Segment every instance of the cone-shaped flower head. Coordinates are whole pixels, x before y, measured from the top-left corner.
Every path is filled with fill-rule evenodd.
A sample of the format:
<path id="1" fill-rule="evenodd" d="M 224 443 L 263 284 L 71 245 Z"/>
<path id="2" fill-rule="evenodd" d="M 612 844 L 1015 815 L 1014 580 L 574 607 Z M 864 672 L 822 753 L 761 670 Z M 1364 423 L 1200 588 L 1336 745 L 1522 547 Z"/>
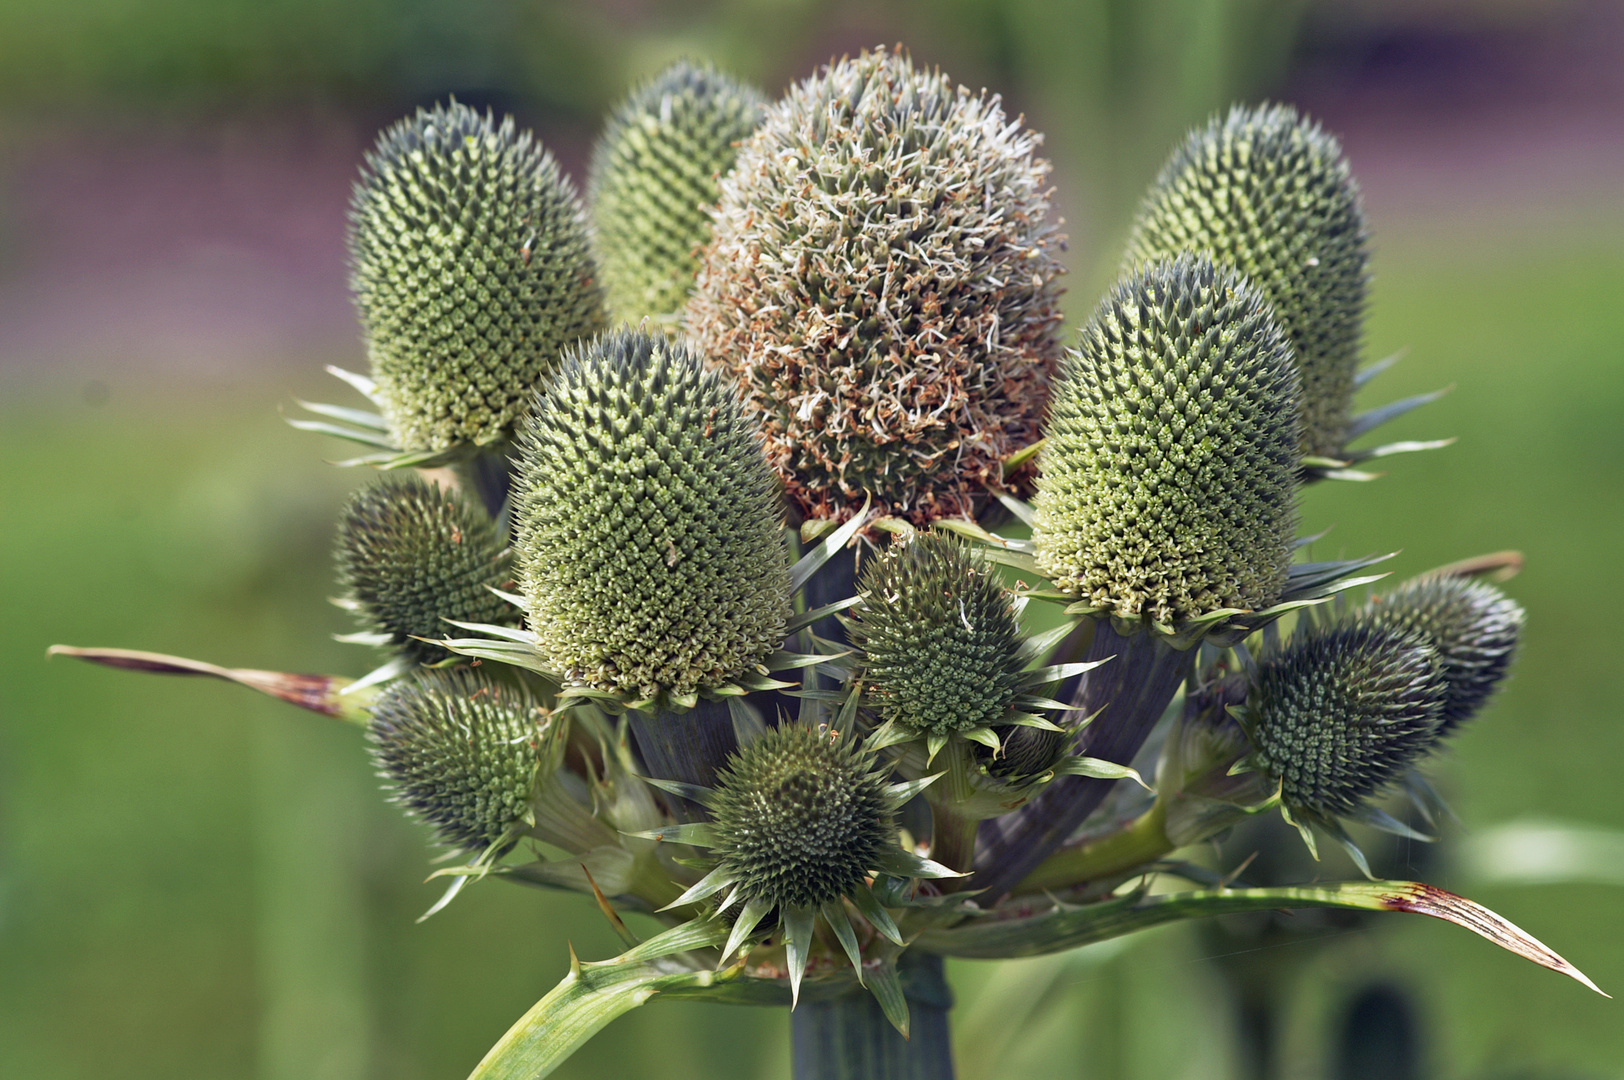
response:
<path id="1" fill-rule="evenodd" d="M 719 778 L 712 796 L 712 830 L 720 869 L 737 878 L 742 898 L 787 907 L 817 907 L 855 890 L 897 840 L 885 773 L 851 741 L 796 724 L 785 724 L 766 733 L 735 756 Z"/>
<path id="2" fill-rule="evenodd" d="M 440 840 L 461 850 L 482 851 L 505 837 L 512 840 L 529 815 L 531 796 L 550 720 L 522 690 L 463 668 L 429 673 L 390 685 L 373 706 L 369 734 L 375 764 L 394 791 L 395 800 L 412 815 L 433 826 Z"/>
<path id="3" fill-rule="evenodd" d="M 1526 615 L 1522 607 L 1491 584 L 1458 576 L 1429 574 L 1405 582 L 1389 593 L 1374 597 L 1359 619 L 1381 627 L 1416 632 L 1436 649 L 1449 689 L 1440 730 L 1442 736 L 1475 714 L 1485 703 L 1504 678 L 1516 650 Z"/>
<path id="4" fill-rule="evenodd" d="M 1048 163 L 1034 156 L 1038 136 L 1004 116 L 998 98 L 974 94 L 897 53 L 873 52 L 830 65 L 775 103 L 722 182 L 714 238 L 706 252 L 685 319 L 701 352 L 735 371 L 764 424 L 767 454 L 803 515 L 848 518 L 872 494 L 877 509 L 918 522 L 965 513 L 985 494 L 981 478 L 999 468 L 1000 458 L 1034 441 L 1059 344 L 1057 235 L 1047 221 Z"/>
<path id="5" fill-rule="evenodd" d="M 340 517 L 336 557 L 340 579 L 362 621 L 373 631 L 389 634 L 391 644 L 416 663 L 436 663 L 449 657 L 446 650 L 419 638 L 442 638 L 455 631 L 445 620 L 512 626 L 517 620 L 513 607 L 489 590 L 512 587 L 513 567 L 501 535 L 488 517 L 455 494 L 413 478 L 405 480 L 386 479 L 361 490 L 352 497 Z"/>
<path id="6" fill-rule="evenodd" d="M 1434 745 L 1449 690 L 1435 650 L 1419 635 L 1354 624 L 1298 637 L 1282 652 L 1262 664 L 1246 706 L 1247 728 L 1256 750 L 1254 762 L 1281 785 L 1282 803 L 1295 815 L 1322 823 L 1358 812 L 1365 801 L 1406 770 Z"/>
<path id="7" fill-rule="evenodd" d="M 684 696 L 727 683 L 780 645 L 790 609 L 788 567 L 775 479 L 724 375 L 707 371 L 682 345 L 646 331 L 620 330 L 573 351 L 531 415 L 521 442 L 518 522 L 521 582 L 542 650 L 570 679 L 637 701 Z"/>
<path id="8" fill-rule="evenodd" d="M 351 198 L 351 282 L 366 335 L 373 373 L 392 435 L 401 448 L 442 450 L 462 443 L 489 444 L 506 436 L 531 399 L 535 385 L 555 367 L 561 350 L 603 324 L 601 294 L 594 280 L 586 223 L 572 185 L 530 132 L 518 133 L 510 116 L 500 122 L 454 101 L 396 123 L 380 136 Z"/>
<path id="9" fill-rule="evenodd" d="M 713 235 L 708 208 L 717 202 L 719 178 L 731 168 L 741 142 L 759 123 L 765 103 L 760 92 L 708 66 L 679 61 L 633 91 L 613 114 L 593 153 L 588 189 L 595 232 L 594 245 L 611 317 L 634 324 L 645 317 L 677 314 L 686 302 L 698 268 L 698 251 Z"/>
<path id="10" fill-rule="evenodd" d="M 1163 627 L 1225 609 L 1257 610 L 1275 603 L 1287 578 L 1294 532 L 1299 390 L 1287 343 L 1267 305 L 1240 275 L 1201 256 L 1186 255 L 1139 269 L 1113 287 L 1082 331 L 1078 350 L 1068 353 L 1054 396 L 1038 485 L 1035 539 L 1039 567 L 1062 589 L 1115 616 L 1147 619 Z"/>
<path id="11" fill-rule="evenodd" d="M 1022 665 L 1018 624 L 1009 594 L 996 575 L 958 539 L 938 534 L 922 534 L 909 543 L 894 545 L 871 563 L 862 583 L 863 601 L 851 626 L 853 640 L 865 653 L 864 677 L 877 701 L 880 715 L 917 732 L 941 735 L 989 725 L 1003 718 L 1019 690 Z"/>
<path id="12" fill-rule="evenodd" d="M 1278 322 L 1293 343 L 1303 389 L 1302 454 L 1337 457 L 1343 448 L 1353 394 L 1367 288 L 1367 230 L 1359 194 L 1338 141 L 1289 106 L 1234 107 L 1227 115 L 1193 131 L 1167 162 L 1140 209 L 1127 246 L 1125 268 L 1175 256 L 1182 251 L 1204 251 L 1245 274 L 1274 307 Z"/>

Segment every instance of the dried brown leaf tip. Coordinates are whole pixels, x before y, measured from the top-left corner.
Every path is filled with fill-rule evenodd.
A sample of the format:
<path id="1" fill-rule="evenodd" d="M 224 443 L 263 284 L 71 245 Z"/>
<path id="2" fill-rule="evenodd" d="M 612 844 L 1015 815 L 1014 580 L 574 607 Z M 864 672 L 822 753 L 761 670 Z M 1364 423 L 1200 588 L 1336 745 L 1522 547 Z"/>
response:
<path id="1" fill-rule="evenodd" d="M 738 375 L 763 423 L 767 454 L 804 517 L 846 519 L 870 496 L 879 513 L 920 523 L 973 512 L 985 497 L 985 482 L 1000 482 L 1002 459 L 1035 440 L 1060 347 L 1059 266 L 1053 256 L 1063 239 L 1049 219 L 1048 163 L 1034 155 L 1041 137 L 1005 115 L 997 96 L 972 93 L 936 71 L 920 70 L 901 52 L 876 51 L 834 63 L 788 92 L 741 150 L 734 171 L 723 180 L 715 227 L 686 316 L 689 333 L 702 355 Z"/>

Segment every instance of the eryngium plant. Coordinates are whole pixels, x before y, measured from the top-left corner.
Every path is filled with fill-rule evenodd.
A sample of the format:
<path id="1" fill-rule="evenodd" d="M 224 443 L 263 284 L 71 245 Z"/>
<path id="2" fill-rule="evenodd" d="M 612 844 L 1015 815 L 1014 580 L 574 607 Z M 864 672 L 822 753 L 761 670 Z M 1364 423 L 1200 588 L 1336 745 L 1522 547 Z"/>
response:
<path id="1" fill-rule="evenodd" d="M 1376 626 L 1417 633 L 1436 650 L 1448 688 L 1439 734 L 1446 734 L 1480 710 L 1504 678 L 1515 652 L 1526 616 L 1521 606 L 1489 583 L 1453 575 L 1435 573 L 1415 578 L 1372 598 L 1360 618 Z"/>
<path id="2" fill-rule="evenodd" d="M 992 724 L 1002 719 L 1019 692 L 1023 662 L 1020 633 L 1012 598 L 998 575 L 963 543 L 950 537 L 930 534 L 894 547 L 871 562 L 861 582 L 862 599 L 850 628 L 852 641 L 863 653 L 863 676 L 873 696 L 878 716 L 916 732 L 943 735 Z"/>
<path id="3" fill-rule="evenodd" d="M 414 663 L 431 664 L 447 659 L 452 654 L 432 641 L 447 636 L 450 621 L 515 625 L 514 608 L 492 591 L 512 586 L 513 568 L 505 539 L 491 520 L 456 493 L 413 478 L 406 480 L 385 480 L 358 491 L 343 510 L 339 525 L 336 557 L 340 582 L 346 590 L 345 602 L 382 644 L 389 645 Z"/>
<path id="4" fill-rule="evenodd" d="M 1202 844 L 1246 817 L 1281 805 L 1311 842 L 1316 829 L 1357 850 L 1347 820 L 1416 835 L 1379 805 L 1399 786 L 1442 822 L 1419 765 L 1502 681 L 1523 621 L 1520 607 L 1462 576 L 1516 563 L 1494 556 L 1451 565 L 1338 617 L 1306 610 L 1376 579 L 1360 575 L 1380 557 L 1323 563 L 1297 558 L 1295 484 L 1410 445 L 1355 451 L 1334 466 L 1302 461 L 1296 313 L 1248 269 L 1326 250 L 1324 215 L 1252 217 L 1225 242 L 1136 264 L 1101 303 L 1063 366 L 1040 455 L 1034 439 L 1058 346 L 1053 233 L 1035 136 L 980 96 L 889 52 L 836 62 L 774 104 L 721 186 L 715 233 L 689 310 L 697 346 L 657 329 L 597 333 L 590 265 L 569 189 L 531 141 L 457 106 L 421 114 L 386 133 L 357 203 L 358 278 L 379 380 L 343 375 L 391 416 L 322 404 L 299 426 L 371 445 L 379 468 L 454 466 L 435 479 L 477 489 L 486 510 L 418 484 L 369 488 L 344 512 L 343 573 L 373 642 L 411 651 L 362 678 L 241 669 L 129 650 L 58 650 L 120 668 L 220 677 L 366 728 L 395 798 L 463 857 L 434 913 L 469 883 L 492 878 L 588 894 L 627 946 L 614 960 L 579 963 L 474 1068 L 475 1080 L 543 1077 L 612 1018 L 649 1000 L 692 999 L 792 1006 L 797 1080 L 951 1080 L 945 957 L 1003 959 L 1060 951 L 1179 919 L 1304 905 L 1421 912 L 1449 920 L 1590 985 L 1568 962 L 1480 905 L 1413 881 L 1249 887 Z M 1215 160 L 1232 169 L 1264 122 L 1243 112 Z M 992 499 L 1036 536 L 1000 535 L 968 516 Z M 1170 710 L 1151 795 L 1142 795 L 1143 745 Z M 1025 613 L 1047 602 L 1063 606 L 1053 628 L 1034 632 Z M 1373 410 L 1349 426 L 1361 433 L 1424 399 Z M 664 929 L 643 941 L 618 910 L 645 912 Z M 657 188 L 660 167 L 631 154 L 616 162 Z M 1042 463 L 1035 508 L 1019 497 L 1033 458 Z M 519 424 L 512 494 L 503 454 Z M 1314 131 L 1290 164 L 1329 145 Z M 1008 593 L 994 564 L 1026 575 Z M 852 580 L 852 543 L 872 565 Z M 520 591 L 505 590 L 509 541 Z M 1281 648 L 1280 618 L 1299 623 Z"/>
<path id="5" fill-rule="evenodd" d="M 1059 343 L 1057 234 L 1049 219 L 1047 162 L 1035 156 L 1039 138 L 1005 115 L 996 96 L 973 94 L 936 71 L 918 69 L 904 53 L 881 51 L 832 64 L 775 103 L 722 182 L 713 240 L 704 255 L 686 323 L 699 351 L 738 377 L 764 426 L 766 451 L 802 516 L 845 519 L 871 498 L 878 509 L 919 523 L 969 512 L 985 498 L 984 478 L 1000 479 L 1001 458 L 1035 440 Z"/>
<path id="6" fill-rule="evenodd" d="M 460 444 L 488 445 L 506 438 L 529 403 L 535 384 L 553 370 L 563 349 L 602 327 L 604 320 L 585 220 L 572 184 L 530 132 L 518 132 L 511 116 L 499 122 L 453 100 L 398 123 L 380 135 L 351 198 L 351 281 L 385 418 L 398 449 L 441 451 Z"/>
<path id="7" fill-rule="evenodd" d="M 521 588 L 529 603 L 530 623 L 546 656 L 571 680 L 636 701 L 677 701 L 724 686 L 780 646 L 790 609 L 788 567 L 775 481 L 733 388 L 719 373 L 706 371 L 689 349 L 658 334 L 624 329 L 604 335 L 568 355 L 562 369 L 539 398 L 521 438 L 516 519 Z"/>
<path id="8" fill-rule="evenodd" d="M 1191 133 L 1166 163 L 1138 213 L 1127 247 L 1125 268 L 1174 257 L 1181 251 L 1203 251 L 1244 274 L 1274 308 L 1275 318 L 1292 343 L 1303 389 L 1302 454 L 1309 456 L 1340 458 L 1347 433 L 1366 302 L 1368 232 L 1358 190 L 1338 140 L 1289 106 L 1267 105 L 1255 108 L 1239 106 Z"/>
<path id="9" fill-rule="evenodd" d="M 673 322 L 686 302 L 698 268 L 698 250 L 712 238 L 708 208 L 718 200 L 719 178 L 731 168 L 739 145 L 759 123 L 766 103 L 760 92 L 706 65 L 679 61 L 634 90 L 615 110 L 593 151 L 588 188 L 597 260 L 611 317 L 634 324 L 648 316 L 662 323 Z"/>
<path id="10" fill-rule="evenodd" d="M 1240 274 L 1189 254 L 1143 267 L 1116 285 L 1091 318 L 1064 362 L 1046 433 L 1033 534 L 1038 566 L 1061 590 L 1121 619 L 1142 620 L 1165 627 L 1227 609 L 1258 610 L 1276 603 L 1287 581 L 1296 522 L 1295 487 L 1300 392 L 1289 345 L 1265 299 Z"/>

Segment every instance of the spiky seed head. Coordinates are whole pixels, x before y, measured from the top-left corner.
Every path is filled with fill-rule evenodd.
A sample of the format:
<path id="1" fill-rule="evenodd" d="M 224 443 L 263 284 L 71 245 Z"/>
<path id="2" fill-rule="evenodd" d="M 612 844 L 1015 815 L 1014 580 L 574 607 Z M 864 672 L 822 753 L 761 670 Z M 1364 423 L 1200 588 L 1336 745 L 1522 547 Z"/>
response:
<path id="1" fill-rule="evenodd" d="M 1292 341 L 1303 388 L 1302 454 L 1335 457 L 1342 453 L 1352 402 L 1368 283 L 1368 233 L 1359 193 L 1338 140 L 1289 106 L 1233 107 L 1227 115 L 1191 132 L 1167 162 L 1141 206 L 1127 246 L 1124 268 L 1175 256 L 1181 251 L 1205 251 L 1245 274 L 1273 306 L 1281 328 Z"/>
<path id="2" fill-rule="evenodd" d="M 1428 574 L 1400 584 L 1391 592 L 1374 597 L 1358 617 L 1380 627 L 1417 632 L 1437 650 L 1449 691 L 1439 735 L 1446 734 L 1476 713 L 1486 702 L 1504 678 L 1515 653 L 1526 616 L 1522 607 L 1494 586 L 1481 581 L 1450 575 Z"/>
<path id="3" fill-rule="evenodd" d="M 1299 389 L 1287 342 L 1262 297 L 1240 275 L 1203 257 L 1187 254 L 1135 270 L 1112 289 L 1081 332 L 1079 348 L 1067 354 L 1052 402 L 1036 500 L 1037 564 L 1060 588 L 1118 616 L 1147 618 L 1165 626 L 1227 608 L 1255 610 L 1275 603 L 1286 580 L 1294 536 Z"/>
<path id="4" fill-rule="evenodd" d="M 1282 802 L 1292 811 L 1326 820 L 1347 815 L 1407 769 L 1435 743 L 1449 689 L 1435 650 L 1420 636 L 1367 625 L 1350 625 L 1300 636 L 1275 657 L 1263 663 L 1248 699 L 1249 733 L 1256 749 L 1256 759 L 1267 775 L 1281 782 Z"/>
<path id="5" fill-rule="evenodd" d="M 847 518 L 871 495 L 878 510 L 921 523 L 971 510 L 1003 456 L 1034 441 L 1059 345 L 1057 233 L 1047 220 L 1048 163 L 1034 155 L 1039 137 L 1004 114 L 998 99 L 957 87 L 940 72 L 917 69 L 905 54 L 879 51 L 831 64 L 773 104 L 722 183 L 713 240 L 706 250 L 685 320 L 699 351 L 735 372 L 764 422 L 767 454 L 801 513 L 807 517 Z"/>
<path id="6" fill-rule="evenodd" d="M 413 479 L 385 479 L 359 491 L 349 500 L 340 517 L 336 555 L 339 578 L 367 628 L 390 635 L 392 645 L 412 661 L 422 664 L 437 663 L 451 654 L 419 638 L 443 638 L 455 629 L 444 620 L 516 626 L 517 614 L 512 606 L 490 591 L 513 586 L 513 563 L 496 525 L 459 495 Z"/>
<path id="7" fill-rule="evenodd" d="M 734 391 L 721 373 L 708 372 L 683 345 L 647 331 L 625 329 L 609 333 L 568 354 L 562 370 L 539 399 L 521 439 L 517 509 L 521 582 L 543 650 L 571 679 L 636 700 L 689 694 L 730 681 L 780 645 L 790 608 L 788 568 L 776 482 Z"/>
<path id="8" fill-rule="evenodd" d="M 865 653 L 864 676 L 879 704 L 880 715 L 918 732 L 945 734 L 994 723 L 1004 716 L 1017 692 L 1021 671 L 1019 627 L 1009 594 L 995 573 L 956 538 L 929 533 L 893 546 L 871 562 L 862 582 L 863 599 L 852 627 L 852 639 Z"/>
<path id="9" fill-rule="evenodd" d="M 646 316 L 666 316 L 679 312 L 686 302 L 698 268 L 698 250 L 711 239 L 710 207 L 717 202 L 719 178 L 731 168 L 741 142 L 761 120 L 765 102 L 759 91 L 705 65 L 679 61 L 634 90 L 613 113 L 593 152 L 588 189 L 595 234 L 594 248 L 612 318 L 635 324 Z"/>
<path id="10" fill-rule="evenodd" d="M 743 897 L 791 907 L 818 905 L 835 900 L 860 885 L 886 847 L 897 843 L 894 817 L 886 797 L 884 772 L 851 741 L 795 724 L 785 724 L 766 733 L 734 756 L 721 774 L 713 791 L 712 827 L 721 868 L 738 874 Z"/>
<path id="11" fill-rule="evenodd" d="M 391 684 L 373 705 L 369 731 L 373 761 L 394 792 L 394 799 L 412 815 L 432 825 L 441 841 L 462 850 L 483 851 L 529 814 L 530 798 L 541 758 L 539 749 L 547 716 L 524 691 L 465 668 L 431 672 Z"/>
<path id="12" fill-rule="evenodd" d="M 350 213 L 351 283 L 366 335 L 371 365 L 392 434 L 401 448 L 442 450 L 463 443 L 486 445 L 506 437 L 529 402 L 536 384 L 556 366 L 561 349 L 600 328 L 604 320 L 584 216 L 572 185 L 530 132 L 518 133 L 510 116 L 499 122 L 453 100 L 397 123 L 381 134 L 353 191 Z"/>

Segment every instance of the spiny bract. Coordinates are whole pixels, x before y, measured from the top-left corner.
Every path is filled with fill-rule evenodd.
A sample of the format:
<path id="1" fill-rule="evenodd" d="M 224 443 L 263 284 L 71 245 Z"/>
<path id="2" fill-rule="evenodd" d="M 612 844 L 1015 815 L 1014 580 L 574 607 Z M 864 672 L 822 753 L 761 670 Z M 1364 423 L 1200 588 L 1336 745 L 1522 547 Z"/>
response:
<path id="1" fill-rule="evenodd" d="M 1228 608 L 1257 610 L 1277 601 L 1289 568 L 1294 531 L 1299 391 L 1288 344 L 1262 298 L 1240 275 L 1199 255 L 1142 267 L 1112 289 L 1081 332 L 1079 349 L 1068 353 L 1054 396 L 1038 485 L 1035 537 L 1038 566 L 1058 587 L 1101 609 L 1166 625 Z"/>
<path id="2" fill-rule="evenodd" d="M 1434 649 L 1417 635 L 1356 624 L 1304 635 L 1262 665 L 1246 706 L 1258 765 L 1281 784 L 1282 803 L 1291 811 L 1326 820 L 1358 812 L 1364 801 L 1406 770 L 1433 746 L 1449 689 Z"/>
<path id="3" fill-rule="evenodd" d="M 1376 596 L 1360 614 L 1361 619 L 1386 628 L 1416 631 L 1436 649 L 1450 689 L 1439 734 L 1446 734 L 1476 713 L 1503 680 L 1514 654 L 1526 616 L 1523 608 L 1491 584 L 1455 576 L 1427 574 L 1399 585 L 1392 592 Z"/>
<path id="4" fill-rule="evenodd" d="M 1059 344 L 1058 265 L 1050 252 L 1061 240 L 1046 219 L 1048 163 L 1034 156 L 1039 137 L 1005 117 L 997 97 L 976 95 L 897 53 L 873 52 L 830 65 L 775 103 L 722 182 L 714 239 L 706 251 L 685 319 L 700 352 L 735 372 L 764 424 L 767 453 L 803 516 L 846 519 L 871 495 L 878 510 L 919 522 L 967 513 L 984 497 L 983 476 L 999 480 L 1000 458 L 1034 441 Z"/>
<path id="5" fill-rule="evenodd" d="M 786 724 L 771 730 L 734 756 L 721 774 L 712 796 L 712 828 L 721 869 L 738 874 L 743 898 L 789 907 L 814 906 L 835 900 L 861 884 L 877 860 L 897 841 L 884 773 L 851 742 L 798 724 Z"/>
<path id="6" fill-rule="evenodd" d="M 1353 395 L 1367 289 L 1367 229 L 1358 191 L 1338 141 L 1289 106 L 1235 107 L 1227 115 L 1193 131 L 1167 162 L 1140 209 L 1127 246 L 1124 268 L 1175 256 L 1182 251 L 1206 251 L 1245 274 L 1274 307 L 1277 320 L 1293 343 L 1303 388 L 1302 454 L 1336 458 L 1343 449 Z"/>
<path id="7" fill-rule="evenodd" d="M 445 620 L 503 625 L 515 625 L 517 613 L 511 605 L 491 592 L 491 588 L 511 588 L 514 569 L 503 539 L 489 518 L 457 495 L 413 478 L 405 480 L 385 479 L 354 494 L 340 516 L 336 557 L 340 578 L 364 623 L 376 631 L 389 634 L 393 645 L 415 663 L 437 663 L 451 654 L 419 638 L 443 638 L 455 631 Z"/>
<path id="8" fill-rule="evenodd" d="M 365 331 L 373 373 L 391 432 L 400 448 L 442 450 L 463 443 L 484 445 L 504 439 L 529 402 L 536 384 L 556 366 L 560 350 L 599 329 L 604 319 L 583 215 L 572 185 L 530 132 L 517 133 L 511 116 L 499 123 L 454 100 L 396 123 L 380 136 L 353 191 L 350 214 L 351 283 Z"/>
<path id="9" fill-rule="evenodd" d="M 1004 716 L 1017 692 L 1022 667 L 1019 629 L 1009 594 L 997 576 L 958 539 L 924 533 L 909 543 L 897 544 L 871 562 L 862 584 L 863 601 L 855 611 L 859 620 L 851 624 L 853 642 L 865 652 L 864 677 L 879 705 L 880 715 L 916 731 L 943 734 L 991 724 Z"/>
<path id="10" fill-rule="evenodd" d="M 538 401 L 521 440 L 517 510 L 522 588 L 530 603 L 530 622 L 546 654 L 572 679 L 635 700 L 687 695 L 726 683 L 780 646 L 790 608 L 787 558 L 775 479 L 724 375 L 706 371 L 682 345 L 646 331 L 619 330 L 569 354 L 562 370 Z"/>
<path id="11" fill-rule="evenodd" d="M 594 247 L 610 312 L 615 319 L 635 323 L 644 317 L 673 315 L 685 305 L 698 268 L 698 251 L 712 236 L 709 208 L 717 201 L 719 177 L 731 168 L 740 142 L 758 126 L 765 103 L 760 92 L 707 66 L 680 61 L 638 88 L 616 109 L 593 152 L 588 189 L 595 232 Z"/>
<path id="12" fill-rule="evenodd" d="M 392 684 L 373 705 L 369 732 L 374 762 L 391 785 L 396 799 L 406 810 L 434 827 L 441 841 L 463 850 L 483 851 L 530 814 L 530 797 L 538 766 L 541 728 L 546 716 L 521 689 L 493 681 L 466 668 L 431 672 Z"/>

